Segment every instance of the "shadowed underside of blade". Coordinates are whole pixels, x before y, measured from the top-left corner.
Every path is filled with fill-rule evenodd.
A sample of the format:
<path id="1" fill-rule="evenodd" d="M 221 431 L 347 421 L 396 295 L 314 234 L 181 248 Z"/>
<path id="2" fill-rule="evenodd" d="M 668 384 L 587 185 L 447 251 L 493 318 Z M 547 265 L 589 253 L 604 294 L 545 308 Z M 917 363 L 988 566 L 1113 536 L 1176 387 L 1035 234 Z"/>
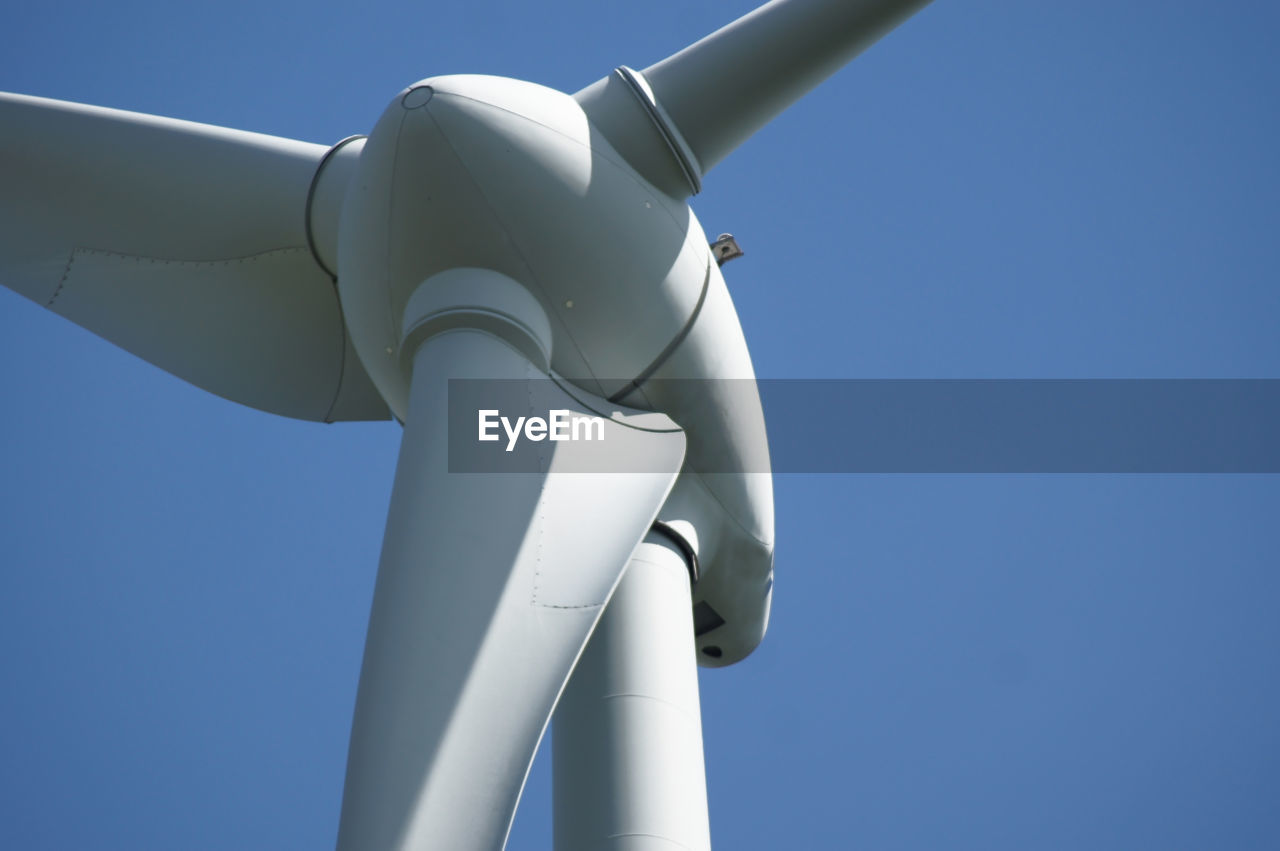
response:
<path id="1" fill-rule="evenodd" d="M 349 346 L 333 281 L 315 261 L 306 234 L 307 199 L 325 147 L 245 132 L 37 98 L 1 94 L 0 111 L 0 283 L 152 363 L 213 393 L 265 411 L 313 421 L 384 419 L 389 415 Z"/>

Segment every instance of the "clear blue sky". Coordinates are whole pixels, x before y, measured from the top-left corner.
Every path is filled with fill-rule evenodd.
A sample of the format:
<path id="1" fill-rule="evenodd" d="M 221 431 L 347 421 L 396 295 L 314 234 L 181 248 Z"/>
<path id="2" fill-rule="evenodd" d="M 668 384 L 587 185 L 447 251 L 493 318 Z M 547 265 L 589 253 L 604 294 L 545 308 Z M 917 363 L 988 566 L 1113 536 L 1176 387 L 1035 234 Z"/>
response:
<path id="1" fill-rule="evenodd" d="M 1280 846 L 1280 557 L 1280 478 L 1273 476 L 790 476 L 777 477 L 777 577 L 771 634 L 748 661 L 702 676 L 713 838 L 719 849 L 1273 849 Z M 708 232 L 734 231 L 748 254 L 725 269 L 762 377 L 1280 377 L 1279 12 L 1273 3 L 1083 2 L 1060 4 L 939 0 L 711 171 L 694 206 Z M 322 426 L 270 417 L 195 389 L 0 289 L 0 848 L 313 849 L 333 847 L 358 664 L 399 434 L 394 424 Z M 0 89 L 150 112 L 325 143 L 367 130 L 401 86 L 436 73 L 480 72 L 522 77 L 573 92 L 622 63 L 641 68 L 748 10 L 752 2 L 476 3 L 43 3 L 11 8 L 0 31 Z M 538 761 L 509 848 L 550 848 L 549 766 Z"/>

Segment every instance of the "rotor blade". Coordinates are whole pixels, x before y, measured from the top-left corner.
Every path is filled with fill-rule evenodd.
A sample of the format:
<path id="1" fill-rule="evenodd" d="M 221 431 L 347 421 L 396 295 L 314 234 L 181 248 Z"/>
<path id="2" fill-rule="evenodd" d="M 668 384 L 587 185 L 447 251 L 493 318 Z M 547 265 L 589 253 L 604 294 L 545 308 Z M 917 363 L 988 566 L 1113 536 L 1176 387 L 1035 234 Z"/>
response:
<path id="1" fill-rule="evenodd" d="M 353 726 L 338 843 L 340 851 L 399 849 L 501 849 L 533 756 L 559 695 L 629 557 L 651 525 L 683 462 L 685 435 L 666 416 L 632 411 L 575 390 L 573 396 L 544 376 L 523 390 L 520 415 L 552 409 L 605 417 L 603 438 L 590 451 L 609 446 L 609 457 L 643 465 L 644 473 L 581 472 L 588 442 L 531 443 L 550 461 L 544 472 L 451 472 L 450 432 L 477 427 L 477 410 L 451 417 L 450 378 L 526 379 L 542 375 L 515 349 L 482 331 L 452 330 L 428 339 L 415 354 L 408 412 L 372 608 Z"/>
<path id="2" fill-rule="evenodd" d="M 0 283 L 154 364 L 209 391 L 256 408 L 308 420 L 385 419 L 389 414 L 348 344 L 333 280 L 316 260 L 309 245 L 308 206 L 317 172 L 328 150 L 322 146 L 176 120 L 0 92 Z M 331 158 L 330 185 L 349 173 L 355 149 Z M 327 185 L 324 206 L 335 207 L 318 229 L 336 219 L 335 186 Z"/>
<path id="3" fill-rule="evenodd" d="M 681 169 L 692 170 L 690 188 L 696 193 L 702 176 L 769 121 L 924 5 L 930 0 L 773 0 L 673 55 L 646 68 L 640 75 L 623 67 L 615 77 L 603 79 L 574 95 L 606 136 L 642 173 L 647 155 L 630 156 L 636 137 L 653 137 L 653 131 L 643 126 L 648 120 L 657 125 L 676 159 L 687 158 Z M 620 106 L 627 99 L 641 103 L 649 114 Z"/>

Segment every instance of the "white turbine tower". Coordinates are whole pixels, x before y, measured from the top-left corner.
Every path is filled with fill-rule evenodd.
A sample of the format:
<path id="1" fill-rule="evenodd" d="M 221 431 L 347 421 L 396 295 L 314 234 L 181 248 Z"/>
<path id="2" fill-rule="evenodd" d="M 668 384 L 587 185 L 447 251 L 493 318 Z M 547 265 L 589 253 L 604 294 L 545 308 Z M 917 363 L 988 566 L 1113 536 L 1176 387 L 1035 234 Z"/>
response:
<path id="1" fill-rule="evenodd" d="M 750 653 L 765 634 L 772 586 L 773 510 L 763 419 L 747 347 L 713 250 L 687 203 L 712 167 L 787 106 L 918 8 L 925 0 L 776 0 L 641 72 L 623 67 L 573 95 L 502 77 L 450 76 L 422 80 L 396 95 L 370 134 L 325 147 L 210 126 L 16 95 L 0 95 L 0 282 L 179 377 L 234 401 L 286 416 L 329 422 L 397 418 L 404 428 L 357 699 L 338 842 L 341 850 L 502 848 L 534 753 L 554 710 L 556 848 L 709 848 L 696 665 L 729 665 Z M 538 441 L 532 468 L 458 471 L 458 447 L 474 439 L 481 409 L 461 397 L 459 379 L 522 381 L 519 397 L 501 415 L 599 418 L 602 441 Z M 511 384 L 466 385 L 479 394 Z M 527 440 L 545 436 L 526 423 Z"/>

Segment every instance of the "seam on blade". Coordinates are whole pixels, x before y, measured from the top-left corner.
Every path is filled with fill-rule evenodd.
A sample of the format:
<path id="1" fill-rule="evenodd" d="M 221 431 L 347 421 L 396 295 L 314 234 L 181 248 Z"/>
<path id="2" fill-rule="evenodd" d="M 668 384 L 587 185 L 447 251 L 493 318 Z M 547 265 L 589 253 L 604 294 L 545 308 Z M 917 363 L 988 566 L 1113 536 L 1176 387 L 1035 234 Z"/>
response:
<path id="1" fill-rule="evenodd" d="M 57 285 L 45 305 L 47 308 L 51 308 L 60 295 L 69 278 L 72 266 L 76 256 L 77 249 L 73 249 L 69 253 L 63 273 Z"/>
<path id="2" fill-rule="evenodd" d="M 86 247 L 77 247 L 72 250 L 72 256 L 68 262 L 68 272 L 71 267 L 71 260 L 80 255 L 93 255 L 116 258 L 154 265 L 158 264 L 185 267 L 210 268 L 242 265 L 277 255 L 300 254 L 306 250 L 301 246 L 281 246 L 246 255 L 198 259 L 188 258 L 158 257 L 132 254 L 111 250 Z"/>

